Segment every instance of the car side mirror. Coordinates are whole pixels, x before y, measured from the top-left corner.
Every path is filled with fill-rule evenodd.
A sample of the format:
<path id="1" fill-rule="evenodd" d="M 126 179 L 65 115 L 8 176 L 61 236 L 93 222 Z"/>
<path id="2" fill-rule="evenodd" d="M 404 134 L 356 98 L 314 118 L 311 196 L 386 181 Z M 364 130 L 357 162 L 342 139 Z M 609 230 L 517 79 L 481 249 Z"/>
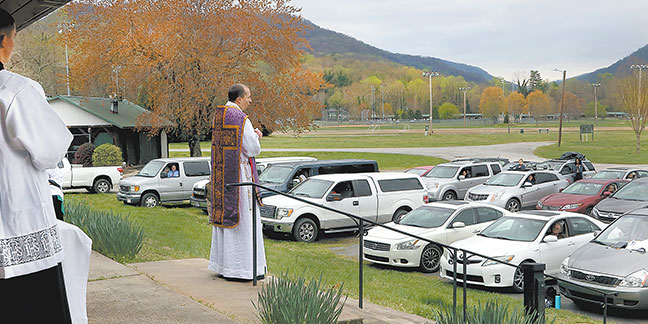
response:
<path id="1" fill-rule="evenodd" d="M 599 230 L 597 230 L 593 232 L 593 236 L 595 237 L 599 235 L 601 231 Z"/>
<path id="2" fill-rule="evenodd" d="M 547 243 L 551 243 L 556 242 L 558 241 L 558 237 L 554 235 L 547 235 L 543 240 L 543 242 Z"/>
<path id="3" fill-rule="evenodd" d="M 465 176 L 464 175 L 460 175 L 459 174 L 458 179 L 461 180 L 465 179 Z"/>
<path id="4" fill-rule="evenodd" d="M 455 222 L 452 224 L 452 228 L 453 228 L 457 229 L 466 227 L 465 223 L 463 222 Z"/>
<path id="5" fill-rule="evenodd" d="M 326 199 L 328 201 L 339 201 L 343 199 L 341 194 L 337 193 L 332 193 L 328 195 Z"/>
<path id="6" fill-rule="evenodd" d="M 523 183 L 522 188 L 532 187 L 530 186 L 534 185 L 530 182 L 524 182 L 524 185 Z"/>

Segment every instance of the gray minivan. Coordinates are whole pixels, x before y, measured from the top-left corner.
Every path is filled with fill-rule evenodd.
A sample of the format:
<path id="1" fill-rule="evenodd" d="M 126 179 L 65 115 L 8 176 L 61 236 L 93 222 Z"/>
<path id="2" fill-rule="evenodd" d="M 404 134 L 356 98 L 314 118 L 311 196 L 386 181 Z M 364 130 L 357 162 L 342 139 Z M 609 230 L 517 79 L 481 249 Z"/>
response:
<path id="1" fill-rule="evenodd" d="M 327 174 L 379 172 L 377 162 L 373 160 L 355 159 L 342 159 L 340 160 L 324 160 L 308 162 L 299 162 L 272 164 L 259 176 L 259 180 L 260 184 L 281 192 L 287 192 L 294 186 L 309 177 L 316 175 Z M 260 189 L 260 193 L 263 198 L 276 194 L 266 190 Z"/>
<path id="2" fill-rule="evenodd" d="M 126 204 L 139 204 L 142 206 L 151 208 L 156 206 L 161 203 L 180 203 L 190 199 L 192 193 L 192 189 L 195 182 L 209 178 L 210 170 L 210 157 L 191 157 L 187 158 L 168 158 L 156 159 L 149 162 L 144 167 L 137 175 L 120 180 L 119 191 L 117 194 L 117 200 L 122 201 Z"/>

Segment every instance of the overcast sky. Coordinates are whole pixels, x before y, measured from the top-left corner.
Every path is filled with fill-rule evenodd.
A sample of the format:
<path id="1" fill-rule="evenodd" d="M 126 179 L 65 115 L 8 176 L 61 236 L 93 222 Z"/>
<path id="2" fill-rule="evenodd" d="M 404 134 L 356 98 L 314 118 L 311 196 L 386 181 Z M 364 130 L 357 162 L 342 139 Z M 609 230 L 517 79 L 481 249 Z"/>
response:
<path id="1" fill-rule="evenodd" d="M 527 74 L 530 69 L 539 70 L 544 79 L 556 80 L 563 76 L 553 68 L 567 69 L 567 78 L 608 66 L 648 44 L 648 1 L 642 0 L 400 0 L 293 0 L 291 4 L 302 8 L 302 16 L 321 27 L 342 33 L 379 48 L 392 52 L 435 57 L 451 61 L 477 66 L 496 76 L 511 80 L 517 71 Z"/>

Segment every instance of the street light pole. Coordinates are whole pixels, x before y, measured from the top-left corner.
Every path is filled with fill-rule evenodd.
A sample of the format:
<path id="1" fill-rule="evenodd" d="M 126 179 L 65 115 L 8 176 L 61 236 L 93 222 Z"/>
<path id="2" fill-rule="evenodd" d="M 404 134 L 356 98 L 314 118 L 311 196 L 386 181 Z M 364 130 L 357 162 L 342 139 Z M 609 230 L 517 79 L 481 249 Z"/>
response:
<path id="1" fill-rule="evenodd" d="M 592 83 L 591 86 L 592 86 L 594 90 L 595 106 L 595 125 L 597 125 L 598 117 L 597 99 L 597 88 L 602 85 L 599 83 Z"/>
<path id="2" fill-rule="evenodd" d="M 648 65 L 644 64 L 639 64 L 635 65 L 631 65 L 631 69 L 639 69 L 638 91 L 638 103 L 637 112 L 638 110 L 637 118 L 637 122 L 641 121 L 640 120 L 641 112 L 641 92 L 642 74 L 642 70 L 644 69 L 648 69 Z"/>
<path id="3" fill-rule="evenodd" d="M 385 118 L 384 111 L 384 85 L 382 84 L 380 85 L 381 91 L 381 99 L 382 113 L 382 117 L 383 123 Z"/>
<path id="4" fill-rule="evenodd" d="M 375 117 L 375 92 L 376 88 L 372 85 L 370 86 L 371 92 L 371 113 L 371 119 L 373 123 L 373 121 Z"/>
<path id="5" fill-rule="evenodd" d="M 432 92 L 432 77 L 441 75 L 438 73 L 440 72 L 432 71 L 430 72 L 423 72 L 422 76 L 427 77 L 425 76 L 429 77 L 429 91 L 430 95 L 429 122 L 429 130 L 428 134 L 432 134 L 433 111 Z"/>
<path id="6" fill-rule="evenodd" d="M 458 89 L 463 92 L 463 103 L 464 127 L 466 127 L 466 95 L 467 91 L 471 89 L 471 87 L 462 87 Z"/>
<path id="7" fill-rule="evenodd" d="M 558 147 L 560 147 L 561 143 L 562 131 L 563 113 L 564 107 L 564 98 L 565 88 L 566 70 L 562 70 L 554 69 L 554 71 L 561 72 L 563 73 L 563 75 L 561 101 L 560 107 L 559 124 L 559 125 Z"/>

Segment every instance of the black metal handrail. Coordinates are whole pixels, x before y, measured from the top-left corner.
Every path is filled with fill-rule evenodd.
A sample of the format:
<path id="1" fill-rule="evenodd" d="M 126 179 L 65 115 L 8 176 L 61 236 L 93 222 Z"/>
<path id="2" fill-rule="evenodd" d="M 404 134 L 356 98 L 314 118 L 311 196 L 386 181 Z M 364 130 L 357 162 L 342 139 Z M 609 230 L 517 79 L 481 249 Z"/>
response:
<path id="1" fill-rule="evenodd" d="M 419 240 L 436 245 L 448 250 L 453 259 L 453 315 L 456 317 L 457 270 L 458 252 L 462 252 L 463 270 L 463 286 L 463 317 L 465 322 L 467 319 L 467 268 L 468 259 L 473 256 L 478 256 L 482 258 L 519 269 L 521 266 L 516 265 L 475 252 L 459 248 L 453 247 L 449 245 L 434 241 L 376 222 L 342 211 L 323 205 L 289 194 L 252 182 L 243 182 L 241 183 L 227 184 L 226 187 L 229 191 L 234 187 L 250 186 L 253 188 L 258 187 L 274 193 L 280 195 L 317 207 L 343 215 L 352 219 L 359 226 L 359 253 L 358 257 L 359 267 L 359 308 L 363 309 L 363 264 L 364 256 L 363 252 L 364 222 L 368 223 L 374 226 L 378 226 L 410 237 Z M 252 207 L 253 255 L 253 286 L 257 286 L 257 262 L 256 209 L 258 208 Z M 608 293 L 592 288 L 584 286 L 571 282 L 571 283 L 603 296 L 604 320 L 604 324 L 606 323 L 607 313 L 607 296 L 618 295 L 615 293 Z M 557 280 L 562 279 L 543 273 L 544 276 Z M 544 318 L 544 308 L 536 315 Z"/>

